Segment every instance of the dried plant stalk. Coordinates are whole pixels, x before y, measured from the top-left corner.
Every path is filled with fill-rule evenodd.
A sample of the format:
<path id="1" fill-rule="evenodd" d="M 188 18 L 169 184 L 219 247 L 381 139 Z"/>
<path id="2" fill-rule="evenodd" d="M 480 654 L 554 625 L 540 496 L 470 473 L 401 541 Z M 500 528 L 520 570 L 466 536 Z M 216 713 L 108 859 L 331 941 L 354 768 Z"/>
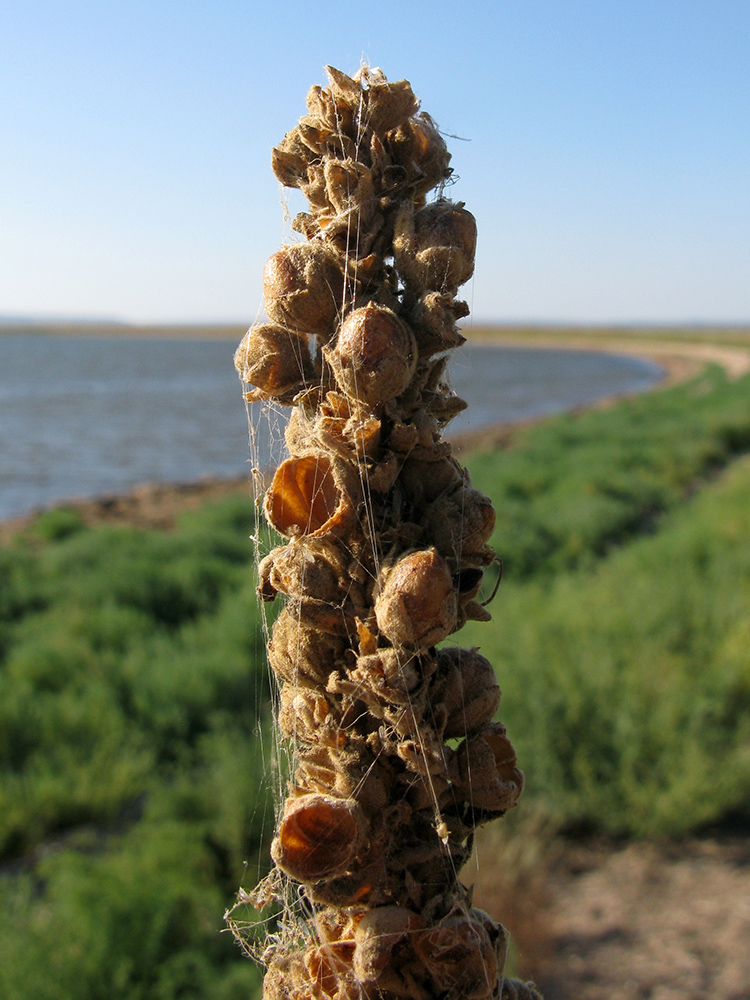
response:
<path id="1" fill-rule="evenodd" d="M 451 158 L 432 118 L 422 112 L 407 80 L 389 83 L 379 70 L 362 69 L 353 79 L 329 67 L 329 87 L 313 87 L 307 98 L 308 113 L 273 152 L 273 169 L 282 184 L 301 189 L 311 207 L 291 224 L 307 241 L 283 247 L 268 261 L 264 275 L 265 310 L 270 321 L 250 328 L 235 358 L 249 398 L 294 405 L 286 436 L 289 456 L 278 468 L 265 498 L 265 517 L 288 541 L 261 562 L 259 595 L 267 602 L 286 594 L 287 604 L 275 623 L 268 653 L 281 687 L 279 723 L 284 736 L 295 742 L 296 766 L 271 847 L 275 883 L 291 879 L 306 901 L 310 925 L 280 935 L 266 954 L 266 1000 L 350 1000 L 367 997 L 437 1000 L 539 997 L 532 985 L 503 979 L 507 932 L 473 905 L 459 877 L 476 827 L 515 806 L 524 782 L 503 724 L 492 721 L 501 696 L 492 667 L 476 650 L 435 647 L 469 620 L 490 618 L 477 597 L 483 573 L 496 557 L 488 542 L 496 520 L 490 499 L 476 490 L 440 435 L 464 405 L 444 379 L 447 352 L 464 342 L 456 324 L 469 310 L 455 295 L 474 272 L 476 221 L 463 205 L 442 197 Z M 438 198 L 428 204 L 425 196 L 437 186 Z"/>

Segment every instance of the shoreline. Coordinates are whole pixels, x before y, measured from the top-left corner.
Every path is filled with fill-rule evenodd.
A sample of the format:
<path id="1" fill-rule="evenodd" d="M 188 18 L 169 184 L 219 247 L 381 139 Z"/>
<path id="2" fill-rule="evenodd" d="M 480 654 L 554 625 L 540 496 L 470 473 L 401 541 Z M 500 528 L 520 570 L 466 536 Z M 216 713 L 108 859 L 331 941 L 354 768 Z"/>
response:
<path id="1" fill-rule="evenodd" d="M 140 527 L 169 529 L 182 512 L 197 508 L 206 501 L 244 492 L 251 503 L 253 499 L 251 476 L 244 475 L 225 478 L 211 476 L 185 483 L 159 482 L 141 483 L 122 493 L 93 497 L 63 498 L 48 505 L 0 522 L 0 545 L 6 544 L 42 515 L 58 508 L 69 508 L 78 512 L 87 526 L 104 523 L 133 525 Z M 617 337 L 582 334 L 578 327 L 572 336 L 555 336 L 541 330 L 534 338 L 524 339 L 509 331 L 477 329 L 468 333 L 471 343 L 538 349 L 589 350 L 640 358 L 659 364 L 664 370 L 664 376 L 643 392 L 658 391 L 697 375 L 707 364 L 714 363 L 721 365 L 732 380 L 750 372 L 750 338 L 747 346 L 688 342 L 673 340 L 621 339 Z M 550 418 L 546 415 L 537 418 L 501 423 L 449 438 L 457 455 L 480 448 L 485 450 L 510 447 L 515 436 L 531 425 Z M 607 395 L 591 403 L 573 408 L 572 412 L 607 407 L 634 393 L 622 392 Z"/>

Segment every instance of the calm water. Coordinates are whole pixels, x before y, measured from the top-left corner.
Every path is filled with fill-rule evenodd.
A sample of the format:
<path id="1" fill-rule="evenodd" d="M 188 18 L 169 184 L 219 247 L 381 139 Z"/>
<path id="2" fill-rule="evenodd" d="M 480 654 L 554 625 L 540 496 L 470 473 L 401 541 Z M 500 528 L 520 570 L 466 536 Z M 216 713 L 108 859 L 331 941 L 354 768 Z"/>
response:
<path id="1" fill-rule="evenodd" d="M 113 493 L 147 481 L 188 482 L 204 477 L 242 475 L 254 464 L 268 465 L 272 438 L 279 444 L 281 432 L 278 420 L 264 421 L 259 411 L 249 414 L 257 448 L 249 446 L 248 419 L 232 361 L 234 345 L 225 341 L 171 340 L 16 335 L 0 337 L 0 520 L 64 499 Z M 610 394 L 646 388 L 663 374 L 657 364 L 599 353 L 488 347 L 466 345 L 453 358 L 450 378 L 456 390 L 471 406 L 450 425 L 456 432 L 563 410 Z"/>

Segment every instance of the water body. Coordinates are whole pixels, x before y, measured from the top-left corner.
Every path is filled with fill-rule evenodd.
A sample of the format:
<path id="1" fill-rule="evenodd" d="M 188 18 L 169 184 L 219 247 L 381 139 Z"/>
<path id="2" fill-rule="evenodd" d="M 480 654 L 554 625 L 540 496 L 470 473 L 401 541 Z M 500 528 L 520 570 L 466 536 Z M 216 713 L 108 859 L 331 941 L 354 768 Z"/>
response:
<path id="1" fill-rule="evenodd" d="M 49 337 L 31 334 L 0 336 L 0 519 L 14 517 L 68 498 L 118 493 L 144 481 L 187 482 L 210 476 L 237 476 L 270 462 L 272 450 L 279 455 L 283 415 L 246 411 L 232 359 L 235 345 L 225 341 L 88 337 Z M 453 356 L 450 372 L 454 388 L 471 406 L 450 425 L 456 433 L 551 413 L 594 401 L 609 394 L 642 390 L 662 377 L 662 368 L 650 362 L 592 351 L 543 350 L 466 345 Z"/>

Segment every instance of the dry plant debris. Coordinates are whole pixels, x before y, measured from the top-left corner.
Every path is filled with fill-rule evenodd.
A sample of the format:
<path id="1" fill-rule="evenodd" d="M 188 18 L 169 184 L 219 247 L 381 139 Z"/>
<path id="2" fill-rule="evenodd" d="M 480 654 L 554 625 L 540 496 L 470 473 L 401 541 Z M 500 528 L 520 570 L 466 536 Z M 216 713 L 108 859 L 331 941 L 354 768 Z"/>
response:
<path id="1" fill-rule="evenodd" d="M 488 542 L 496 519 L 490 499 L 475 489 L 441 432 L 464 405 L 445 380 L 447 353 L 464 342 L 456 324 L 469 310 L 456 292 L 473 274 L 477 226 L 471 212 L 444 197 L 450 158 L 444 140 L 405 80 L 389 83 L 379 70 L 364 68 L 352 78 L 328 66 L 329 87 L 309 90 L 306 114 L 273 152 L 273 171 L 284 186 L 300 188 L 310 205 L 291 225 L 306 241 L 284 246 L 269 259 L 263 275 L 267 320 L 249 329 L 234 359 L 249 399 L 294 406 L 285 436 L 290 457 L 281 463 L 265 496 L 264 516 L 289 543 L 273 549 L 259 564 L 261 599 L 286 598 L 268 646 L 269 661 L 280 683 L 279 727 L 294 748 L 294 767 L 272 845 L 273 871 L 252 896 L 241 892 L 240 903 L 290 899 L 264 954 L 266 1000 L 350 1000 L 367 997 L 437 1000 L 539 997 L 533 986 L 504 978 L 507 932 L 472 904 L 472 891 L 459 880 L 476 827 L 515 807 L 524 782 L 504 726 L 493 720 L 501 696 L 492 666 L 476 649 L 435 648 L 469 621 L 491 617 L 478 598 L 484 572 L 497 558 Z M 234 910 L 229 925 L 242 934 Z"/>

